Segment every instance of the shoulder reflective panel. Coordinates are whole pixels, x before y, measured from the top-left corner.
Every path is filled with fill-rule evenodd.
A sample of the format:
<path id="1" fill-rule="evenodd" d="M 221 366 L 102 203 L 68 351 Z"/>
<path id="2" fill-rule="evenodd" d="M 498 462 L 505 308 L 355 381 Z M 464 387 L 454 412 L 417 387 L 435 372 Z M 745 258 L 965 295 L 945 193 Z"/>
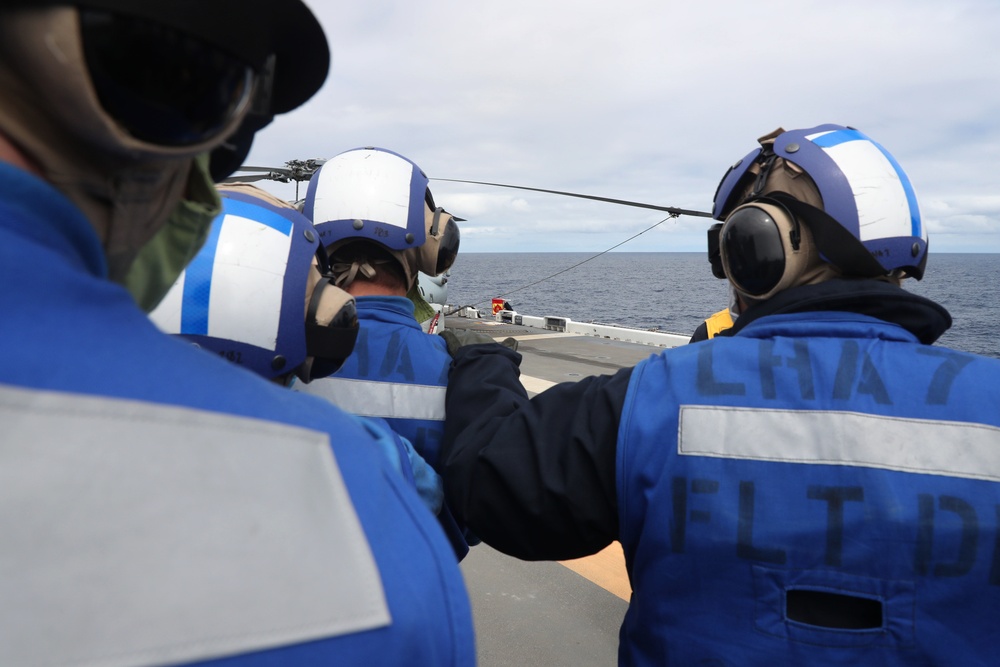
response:
<path id="1" fill-rule="evenodd" d="M 934 421 L 880 416 L 848 412 L 753 409 L 687 405 L 680 408 L 678 454 L 685 455 L 795 463 L 857 466 L 896 471 L 995 481 L 1000 481 L 1000 428 L 974 423 Z"/>
<path id="2" fill-rule="evenodd" d="M 360 416 L 405 419 L 418 419 L 444 421 L 445 417 L 446 386 L 419 385 L 328 377 L 295 388 L 300 391 L 323 397 L 343 410 Z"/>
<path id="3" fill-rule="evenodd" d="M 280 424 L 168 406 L 0 387 L 0 530 L 0 665 L 139 665 L 184 663 L 373 629 L 391 623 L 380 576 L 325 434 Z"/>

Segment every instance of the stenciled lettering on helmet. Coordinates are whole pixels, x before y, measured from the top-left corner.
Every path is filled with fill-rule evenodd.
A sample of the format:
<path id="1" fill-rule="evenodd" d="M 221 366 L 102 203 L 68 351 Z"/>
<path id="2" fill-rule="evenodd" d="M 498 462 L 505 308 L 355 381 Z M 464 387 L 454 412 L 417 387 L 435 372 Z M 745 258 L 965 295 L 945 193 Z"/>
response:
<path id="1" fill-rule="evenodd" d="M 316 231 L 308 219 L 291 206 L 248 185 L 236 184 L 221 189 L 223 210 L 213 223 L 206 243 L 149 317 L 162 331 L 182 337 L 268 379 L 297 375 L 303 382 L 335 372 L 352 351 L 358 328 L 353 298 L 331 284 L 322 263 L 326 259 Z"/>

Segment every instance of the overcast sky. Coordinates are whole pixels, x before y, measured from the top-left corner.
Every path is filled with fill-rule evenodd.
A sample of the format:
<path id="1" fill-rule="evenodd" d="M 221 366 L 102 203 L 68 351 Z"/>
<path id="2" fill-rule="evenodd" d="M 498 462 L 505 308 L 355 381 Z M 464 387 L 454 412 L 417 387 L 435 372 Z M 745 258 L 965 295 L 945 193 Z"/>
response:
<path id="1" fill-rule="evenodd" d="M 715 187 L 728 167 L 756 146 L 756 139 L 776 128 L 803 128 L 829 122 L 856 127 L 889 149 L 912 179 L 931 238 L 931 252 L 1000 252 L 1000 0 L 833 0 L 718 1 L 634 0 L 563 2 L 520 0 L 486 3 L 451 0 L 308 1 L 326 29 L 334 61 L 325 86 L 308 104 L 280 118 L 259 134 L 247 163 L 278 167 L 288 160 L 327 157 L 361 145 L 389 148 L 415 161 L 430 177 L 487 181 L 579 192 L 710 212 Z M 601 252 L 663 220 L 659 212 L 520 191 L 431 181 L 437 203 L 467 221 L 462 224 L 462 252 L 562 251 Z M 664 223 L 618 248 L 622 251 L 703 251 L 708 218 L 682 217 Z M 290 200 L 295 196 L 294 185 L 270 184 L 267 189 Z"/>

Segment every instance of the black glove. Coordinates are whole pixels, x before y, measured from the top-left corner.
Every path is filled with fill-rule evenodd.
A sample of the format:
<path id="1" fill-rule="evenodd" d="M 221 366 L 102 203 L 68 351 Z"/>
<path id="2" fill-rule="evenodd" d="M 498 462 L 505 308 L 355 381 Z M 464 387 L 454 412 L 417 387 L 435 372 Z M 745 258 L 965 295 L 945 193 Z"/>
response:
<path id="1" fill-rule="evenodd" d="M 445 329 L 438 334 L 446 341 L 449 354 L 454 357 L 459 349 L 465 345 L 484 344 L 500 344 L 516 352 L 519 343 L 513 338 L 509 336 L 499 343 L 486 334 L 470 330 L 454 329 Z"/>

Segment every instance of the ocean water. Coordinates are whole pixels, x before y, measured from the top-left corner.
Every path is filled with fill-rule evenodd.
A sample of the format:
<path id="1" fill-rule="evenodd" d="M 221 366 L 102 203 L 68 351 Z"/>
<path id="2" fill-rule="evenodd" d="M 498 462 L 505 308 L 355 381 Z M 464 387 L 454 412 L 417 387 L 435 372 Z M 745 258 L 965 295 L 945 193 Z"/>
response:
<path id="1" fill-rule="evenodd" d="M 627 253 L 615 252 L 593 258 L 587 253 L 459 253 L 447 284 L 449 305 L 460 306 L 472 305 L 488 312 L 494 297 L 504 297 L 518 313 L 529 315 L 568 317 L 576 321 L 603 323 L 689 335 L 708 316 L 727 304 L 726 282 L 713 277 L 704 253 Z M 954 324 L 937 343 L 957 349 L 1000 358 L 1000 254 L 931 254 L 923 281 L 906 280 L 904 288 L 943 304 L 951 313 Z"/>

